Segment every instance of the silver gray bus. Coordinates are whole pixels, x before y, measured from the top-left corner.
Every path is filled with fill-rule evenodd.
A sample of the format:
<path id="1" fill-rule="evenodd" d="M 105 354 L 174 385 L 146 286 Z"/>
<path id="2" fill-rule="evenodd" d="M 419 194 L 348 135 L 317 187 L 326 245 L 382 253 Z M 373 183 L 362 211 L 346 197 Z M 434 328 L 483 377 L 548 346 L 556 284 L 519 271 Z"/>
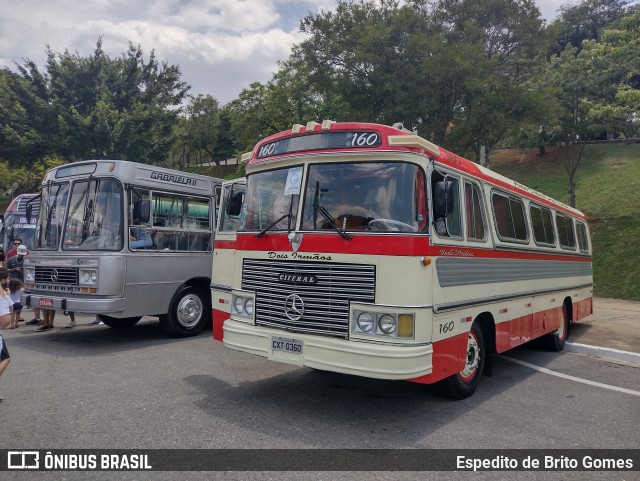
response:
<path id="1" fill-rule="evenodd" d="M 213 239 L 215 231 L 217 197 L 220 191 L 221 179 L 119 160 L 91 160 L 61 166 L 49 171 L 42 182 L 41 201 L 33 249 L 25 259 L 24 281 L 27 292 L 22 301 L 28 306 L 72 312 L 97 313 L 106 325 L 116 328 L 132 326 L 144 315 L 157 316 L 164 331 L 175 337 L 190 336 L 211 325 L 211 304 L 210 291 Z"/>

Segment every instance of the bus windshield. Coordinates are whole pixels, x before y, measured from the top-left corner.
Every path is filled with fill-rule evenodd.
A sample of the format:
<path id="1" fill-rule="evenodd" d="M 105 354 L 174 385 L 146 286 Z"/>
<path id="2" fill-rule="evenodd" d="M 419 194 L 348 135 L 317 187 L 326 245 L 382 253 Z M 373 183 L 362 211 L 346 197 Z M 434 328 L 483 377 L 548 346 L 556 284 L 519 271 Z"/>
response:
<path id="1" fill-rule="evenodd" d="M 241 229 L 248 230 L 263 230 L 268 228 L 272 230 L 288 230 L 293 228 L 296 222 L 300 183 L 302 176 L 302 166 L 257 173 L 250 176 L 247 180 L 247 199 L 246 212 L 242 214 L 243 220 Z"/>
<path id="2" fill-rule="evenodd" d="M 41 204 L 34 242 L 34 248 L 49 249 L 57 249 L 60 235 L 64 221 L 64 215 L 67 201 L 69 186 L 67 182 L 63 184 L 50 184 L 44 187 L 42 191 Z"/>
<path id="3" fill-rule="evenodd" d="M 382 231 L 423 232 L 427 226 L 426 204 L 424 196 L 424 172 L 414 164 L 395 162 L 372 162 L 368 163 L 319 164 L 309 166 L 308 180 L 304 198 L 304 207 L 302 223 L 302 230 L 334 230 L 336 226 L 344 231 Z M 334 220 L 334 225 L 329 221 L 328 216 Z"/>
<path id="4" fill-rule="evenodd" d="M 86 180 L 78 181 L 74 183 L 71 191 L 68 217 L 63 234 L 63 250 L 103 250 L 118 251 L 122 249 L 123 243 L 123 230 L 122 207 L 123 189 L 121 183 L 114 179 L 107 178 L 103 179 L 93 178 Z"/>

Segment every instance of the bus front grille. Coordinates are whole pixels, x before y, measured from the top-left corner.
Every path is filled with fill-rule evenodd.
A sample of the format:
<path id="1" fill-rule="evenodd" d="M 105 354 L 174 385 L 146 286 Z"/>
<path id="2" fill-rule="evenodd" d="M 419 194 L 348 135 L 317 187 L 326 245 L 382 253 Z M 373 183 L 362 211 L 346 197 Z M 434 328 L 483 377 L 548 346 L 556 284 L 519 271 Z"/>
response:
<path id="1" fill-rule="evenodd" d="M 256 324 L 297 332 L 313 333 L 338 337 L 348 337 L 349 301 L 375 303 L 375 265 L 366 265 L 312 262 L 299 262 L 244 259 L 243 265 L 242 289 L 256 292 L 255 309 Z"/>
<path id="2" fill-rule="evenodd" d="M 35 280 L 36 284 L 63 285 L 78 285 L 78 270 L 74 267 L 61 267 L 35 266 Z"/>

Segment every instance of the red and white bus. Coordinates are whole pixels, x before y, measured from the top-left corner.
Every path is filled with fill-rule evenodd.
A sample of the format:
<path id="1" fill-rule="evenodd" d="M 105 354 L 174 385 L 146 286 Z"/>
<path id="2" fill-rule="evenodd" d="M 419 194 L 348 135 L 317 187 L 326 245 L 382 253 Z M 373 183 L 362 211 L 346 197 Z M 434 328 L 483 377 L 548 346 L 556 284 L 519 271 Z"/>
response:
<path id="1" fill-rule="evenodd" d="M 299 366 L 375 378 L 439 384 L 454 399 L 470 396 L 491 364 L 491 356 L 540 337 L 552 350 L 562 350 L 572 323 L 592 313 L 592 258 L 587 219 L 583 213 L 448 151 L 402 128 L 366 123 L 324 122 L 299 125 L 260 141 L 243 159 L 247 162 L 246 194 L 242 207 L 227 211 L 240 216 L 238 233 L 226 241 L 219 232 L 215 242 L 215 262 L 226 265 L 226 281 L 212 284 L 213 332 L 227 347 Z"/>

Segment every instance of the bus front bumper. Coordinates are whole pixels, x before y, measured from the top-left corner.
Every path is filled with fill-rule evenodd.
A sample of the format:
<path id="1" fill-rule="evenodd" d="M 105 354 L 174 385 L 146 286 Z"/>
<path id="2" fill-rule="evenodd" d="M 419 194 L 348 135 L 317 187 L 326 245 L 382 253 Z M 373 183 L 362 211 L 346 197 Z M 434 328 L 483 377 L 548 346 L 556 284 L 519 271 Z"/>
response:
<path id="1" fill-rule="evenodd" d="M 400 380 L 407 380 L 431 374 L 433 349 L 431 343 L 403 345 L 360 341 L 297 333 L 262 327 L 228 319 L 224 324 L 224 344 L 230 348 L 268 358 L 269 360 L 322 370 L 379 379 Z M 274 348 L 274 342 L 278 344 L 278 338 L 291 339 L 302 343 L 302 353 L 285 352 Z"/>
<path id="2" fill-rule="evenodd" d="M 26 307 L 57 310 L 71 312 L 96 313 L 101 314 L 122 312 L 125 308 L 125 299 L 120 297 L 115 298 L 67 297 L 63 297 L 39 294 L 26 293 L 21 296 L 21 303 Z"/>

